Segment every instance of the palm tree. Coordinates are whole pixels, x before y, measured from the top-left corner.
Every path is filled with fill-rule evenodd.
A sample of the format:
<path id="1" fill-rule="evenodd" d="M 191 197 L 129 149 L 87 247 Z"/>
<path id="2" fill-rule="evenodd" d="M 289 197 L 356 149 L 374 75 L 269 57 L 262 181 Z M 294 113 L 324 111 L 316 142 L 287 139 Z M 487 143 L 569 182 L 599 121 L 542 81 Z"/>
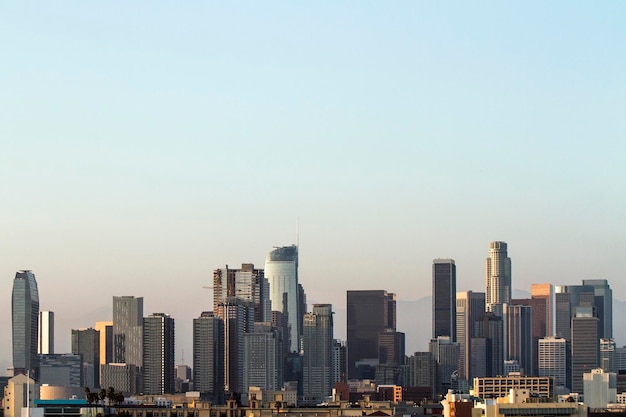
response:
<path id="1" fill-rule="evenodd" d="M 85 397 L 89 405 L 91 405 L 91 400 L 92 400 L 90 388 L 86 386 L 84 389 L 85 395 Z"/>
<path id="2" fill-rule="evenodd" d="M 119 391 L 115 393 L 115 402 L 117 405 L 121 405 L 124 401 L 124 394 L 120 391 Z"/>
<path id="3" fill-rule="evenodd" d="M 106 399 L 107 395 L 107 391 L 103 388 L 101 388 L 98 394 L 98 397 L 99 399 L 102 403 L 104 406 L 104 400 Z"/>
<path id="4" fill-rule="evenodd" d="M 106 391 L 106 396 L 108 403 L 109 407 L 110 406 L 114 403 L 115 395 L 115 389 L 112 387 L 108 387 Z"/>

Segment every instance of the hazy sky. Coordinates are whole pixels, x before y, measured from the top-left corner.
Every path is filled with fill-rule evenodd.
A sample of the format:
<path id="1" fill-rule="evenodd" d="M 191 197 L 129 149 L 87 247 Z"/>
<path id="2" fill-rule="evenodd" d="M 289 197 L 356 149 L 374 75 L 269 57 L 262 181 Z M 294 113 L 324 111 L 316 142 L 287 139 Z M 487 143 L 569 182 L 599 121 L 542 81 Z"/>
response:
<path id="1" fill-rule="evenodd" d="M 210 284 L 213 269 L 252 262 L 261 267 L 270 248 L 295 242 L 296 218 L 300 219 L 300 276 L 310 302 L 331 302 L 338 311 L 336 327 L 345 328 L 345 289 L 388 289 L 406 301 L 429 295 L 432 258 L 455 258 L 459 290 L 484 290 L 484 263 L 490 240 L 508 241 L 515 289 L 528 290 L 533 281 L 575 285 L 585 278 L 607 278 L 617 299 L 626 299 L 626 38 L 624 2 L 401 2 L 125 2 L 0 2 L 0 256 L 1 324 L 9 336 L 11 288 L 16 269 L 33 269 L 39 282 L 41 309 L 56 311 L 58 352 L 70 351 L 70 328 L 93 326 L 94 319 L 111 319 L 112 295 L 144 296 L 145 313 L 169 312 L 177 320 L 177 357 L 191 363 L 191 320 L 210 307 L 211 292 L 200 287 Z M 0 341 L 0 359 L 11 360 L 10 336 Z"/>

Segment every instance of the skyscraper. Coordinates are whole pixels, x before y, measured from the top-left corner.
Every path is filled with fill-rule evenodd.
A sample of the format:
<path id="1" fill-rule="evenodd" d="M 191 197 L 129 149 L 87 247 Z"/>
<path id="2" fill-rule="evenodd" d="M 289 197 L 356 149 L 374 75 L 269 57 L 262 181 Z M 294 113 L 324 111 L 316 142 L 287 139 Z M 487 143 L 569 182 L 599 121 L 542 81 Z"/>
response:
<path id="1" fill-rule="evenodd" d="M 567 348 L 567 341 L 563 338 L 558 338 L 551 336 L 540 339 L 538 345 L 538 376 L 542 377 L 547 376 L 553 378 L 555 387 L 563 387 L 567 386 L 567 372 L 566 368 Z"/>
<path id="2" fill-rule="evenodd" d="M 583 387 L 583 374 L 592 369 L 598 368 L 599 364 L 599 319 L 593 314 L 593 307 L 577 307 L 575 310 L 575 315 L 572 321 L 571 352 L 571 371 L 572 375 L 571 388 L 574 392 L 582 393 Z"/>
<path id="3" fill-rule="evenodd" d="M 593 287 L 594 295 L 594 304 L 596 308 L 597 316 L 600 322 L 600 337 L 608 339 L 613 338 L 612 303 L 612 291 L 606 279 L 587 279 L 582 282 L 583 286 L 589 286 Z"/>
<path id="4" fill-rule="evenodd" d="M 201 393 L 202 397 L 218 404 L 223 402 L 224 380 L 224 324 L 222 319 L 214 315 L 213 312 L 203 312 L 200 317 L 193 320 L 193 373 L 194 389 Z"/>
<path id="5" fill-rule="evenodd" d="M 332 306 L 329 304 L 314 304 L 313 311 L 304 315 L 303 328 L 303 347 L 304 351 L 303 360 L 303 386 L 304 402 L 310 404 L 316 404 L 322 401 L 331 394 L 332 386 L 332 357 L 333 329 Z"/>
<path id="6" fill-rule="evenodd" d="M 258 322 L 271 321 L 271 305 L 269 295 L 269 285 L 265 277 L 263 269 L 256 269 L 252 263 L 243 263 L 240 269 L 234 269 L 227 267 L 218 269 L 213 272 L 213 309 L 217 312 L 217 306 L 221 303 L 225 303 L 229 297 L 235 297 L 250 303 L 251 312 L 254 322 Z"/>
<path id="7" fill-rule="evenodd" d="M 456 268 L 454 260 L 450 259 L 434 259 L 432 267 L 432 339 L 441 336 L 449 336 L 454 342 L 456 339 Z"/>
<path id="8" fill-rule="evenodd" d="M 540 338 L 547 336 L 555 335 L 554 310 L 555 306 L 554 295 L 554 286 L 548 282 L 543 284 L 531 284 L 531 299 L 545 299 L 545 314 L 546 312 L 545 323 L 544 336 L 538 336 L 542 329 L 534 329 L 534 334 Z"/>
<path id="9" fill-rule="evenodd" d="M 131 296 L 113 296 L 113 330 L 114 352 L 114 363 L 124 363 L 141 367 L 143 363 L 142 354 L 142 349 L 143 337 L 142 333 L 143 323 L 143 298 Z"/>
<path id="10" fill-rule="evenodd" d="M 38 374 L 38 333 L 39 311 L 39 300 L 37 284 L 34 274 L 29 270 L 17 271 L 13 284 L 12 299 L 12 327 L 13 361 L 14 374 L 25 374 L 28 372 L 37 378 Z"/>
<path id="11" fill-rule="evenodd" d="M 506 242 L 496 241 L 489 244 L 489 255 L 485 262 L 486 278 L 486 308 L 488 312 L 493 312 L 497 315 L 502 315 L 502 304 L 510 303 L 512 290 L 511 283 L 511 260 L 507 255 L 507 246 Z"/>
<path id="12" fill-rule="evenodd" d="M 224 386 L 226 392 L 236 392 L 240 393 L 244 392 L 243 379 L 244 365 L 244 333 L 253 329 L 253 323 L 249 316 L 248 303 L 236 297 L 231 297 L 224 303 L 217 306 L 216 315 L 224 320 Z"/>
<path id="13" fill-rule="evenodd" d="M 396 295 L 383 290 L 349 290 L 347 294 L 347 338 L 348 360 L 348 379 L 364 379 L 365 375 L 358 369 L 358 362 L 378 362 L 378 334 L 388 329 L 396 330 Z"/>
<path id="14" fill-rule="evenodd" d="M 505 360 L 518 362 L 523 375 L 533 375 L 533 359 L 535 350 L 533 340 L 533 316 L 532 318 L 533 310 L 532 306 L 520 304 L 521 305 L 507 305 L 504 310 L 505 314 L 504 318 L 505 334 Z"/>
<path id="15" fill-rule="evenodd" d="M 100 365 L 102 365 L 113 362 L 113 321 L 100 321 L 96 322 L 94 328 L 100 332 L 100 357 L 99 361 Z"/>
<path id="16" fill-rule="evenodd" d="M 54 354 L 54 312 L 50 311 L 43 311 L 39 312 L 38 351 L 39 354 Z"/>
<path id="17" fill-rule="evenodd" d="M 95 388 L 99 386 L 100 380 L 100 332 L 92 328 L 84 329 L 71 329 L 71 353 L 81 355 L 83 370 L 83 377 L 82 386 L 91 388 Z"/>
<path id="18" fill-rule="evenodd" d="M 431 340 L 429 344 L 429 352 L 432 354 L 437 366 L 437 394 L 444 394 L 450 389 L 455 389 L 454 384 L 458 371 L 458 361 L 459 347 L 458 343 L 453 342 L 449 336 L 440 336 Z"/>
<path id="19" fill-rule="evenodd" d="M 299 288 L 298 275 L 298 250 L 297 246 L 293 245 L 292 246 L 278 247 L 271 251 L 267 256 L 265 266 L 265 276 L 270 286 L 270 291 L 271 309 L 283 313 L 287 318 L 289 329 L 289 341 L 290 351 L 295 352 L 299 351 L 299 343 L 302 332 L 302 323 L 304 310 L 302 312 L 302 295 Z"/>
<path id="20" fill-rule="evenodd" d="M 243 368 L 243 387 L 244 393 L 248 393 L 249 387 L 254 386 L 264 390 L 276 391 L 282 389 L 283 379 L 283 372 L 282 343 L 280 331 L 272 326 L 270 322 L 255 322 L 253 331 L 244 334 L 243 342 L 244 348 L 244 361 L 246 365 Z"/>
<path id="21" fill-rule="evenodd" d="M 471 345 L 471 340 L 475 333 L 476 322 L 482 319 L 485 313 L 485 293 L 468 291 L 466 292 L 458 292 L 456 295 L 456 335 L 459 346 L 459 378 L 465 380 L 471 380 L 473 376 L 470 371 Z"/>
<path id="22" fill-rule="evenodd" d="M 143 319 L 143 390 L 145 394 L 161 395 L 168 393 L 174 393 L 175 389 L 175 376 L 174 372 L 175 352 L 175 338 L 174 319 L 168 315 L 161 313 L 155 313 Z"/>

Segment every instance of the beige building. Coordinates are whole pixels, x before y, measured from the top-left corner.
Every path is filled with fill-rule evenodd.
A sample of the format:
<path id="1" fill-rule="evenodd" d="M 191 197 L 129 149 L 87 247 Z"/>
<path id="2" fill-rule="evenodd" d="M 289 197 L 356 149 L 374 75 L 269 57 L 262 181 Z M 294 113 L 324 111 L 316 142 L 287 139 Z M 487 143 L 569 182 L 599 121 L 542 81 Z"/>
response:
<path id="1" fill-rule="evenodd" d="M 476 417 L 480 416 L 487 417 L 511 417 L 534 416 L 549 416 L 572 417 L 587 417 L 587 412 L 588 408 L 586 404 L 574 402 L 544 402 L 532 401 L 531 392 L 527 389 L 511 389 L 508 395 L 477 405 L 472 412 L 472 416 Z"/>
<path id="2" fill-rule="evenodd" d="M 8 380 L 8 385 L 4 388 L 3 409 L 4 407 L 4 417 L 21 417 L 22 413 L 22 409 L 26 409 L 29 403 L 31 409 L 35 409 L 34 400 L 39 398 L 39 385 L 32 379 L 22 374 L 20 374 Z"/>
<path id="3" fill-rule="evenodd" d="M 525 389 L 534 395 L 547 398 L 552 398 L 553 392 L 553 383 L 551 377 L 524 376 L 519 373 L 512 373 L 506 376 L 488 377 L 474 378 L 474 396 L 485 399 L 494 398 L 507 397 L 511 389 Z"/>

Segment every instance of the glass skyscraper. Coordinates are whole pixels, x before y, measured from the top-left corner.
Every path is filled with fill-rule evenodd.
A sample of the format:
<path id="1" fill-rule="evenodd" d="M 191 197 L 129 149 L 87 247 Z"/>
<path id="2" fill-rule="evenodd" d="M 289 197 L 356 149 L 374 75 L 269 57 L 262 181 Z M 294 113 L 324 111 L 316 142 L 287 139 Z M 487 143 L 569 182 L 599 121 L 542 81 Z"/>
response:
<path id="1" fill-rule="evenodd" d="M 295 352 L 299 351 L 299 344 L 302 333 L 302 320 L 304 312 L 302 310 L 300 289 L 298 281 L 298 249 L 296 245 L 281 247 L 276 248 L 269 253 L 266 259 L 265 268 L 265 275 L 270 287 L 270 298 L 272 311 L 278 311 L 286 315 L 289 329 L 289 342 L 290 351 Z"/>
<path id="2" fill-rule="evenodd" d="M 502 316 L 502 304 L 511 303 L 511 296 L 512 292 L 511 281 L 511 260 L 507 255 L 507 246 L 506 242 L 497 241 L 489 243 L 489 255 L 485 262 L 486 276 L 486 311 L 493 312 L 498 316 Z"/>
<path id="3" fill-rule="evenodd" d="M 456 341 L 456 270 L 455 261 L 451 259 L 434 259 L 432 267 L 432 339 L 441 336 L 449 336 L 452 341 Z"/>
<path id="4" fill-rule="evenodd" d="M 13 361 L 14 374 L 25 374 L 29 372 L 31 376 L 38 377 L 38 332 L 39 310 L 39 300 L 37 284 L 34 274 L 29 270 L 17 271 L 14 281 L 12 295 L 12 327 Z"/>

